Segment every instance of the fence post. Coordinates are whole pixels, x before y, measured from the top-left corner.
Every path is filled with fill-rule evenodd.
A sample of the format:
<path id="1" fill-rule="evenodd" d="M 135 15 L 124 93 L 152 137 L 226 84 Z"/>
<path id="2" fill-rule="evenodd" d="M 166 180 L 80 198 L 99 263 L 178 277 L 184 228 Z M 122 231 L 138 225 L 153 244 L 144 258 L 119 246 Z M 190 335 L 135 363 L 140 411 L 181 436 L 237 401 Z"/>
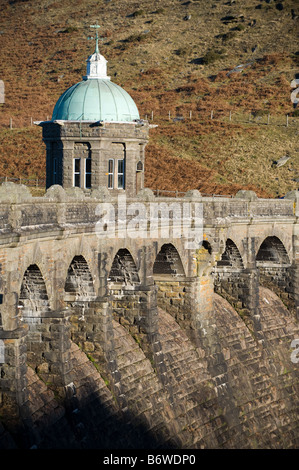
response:
<path id="1" fill-rule="evenodd" d="M 211 119 L 213 119 L 213 109 L 211 112 Z"/>
<path id="2" fill-rule="evenodd" d="M 168 114 L 168 118 L 170 121 L 170 115 L 171 115 L 169 110 Z"/>
<path id="3" fill-rule="evenodd" d="M 12 129 L 12 118 L 10 118 L 10 129 Z"/>
<path id="4" fill-rule="evenodd" d="M 231 121 L 232 114 L 230 110 L 229 115 L 229 121 Z"/>
<path id="5" fill-rule="evenodd" d="M 31 116 L 31 127 L 33 124 L 33 120 Z"/>
<path id="6" fill-rule="evenodd" d="M 189 114 L 189 118 L 192 119 L 192 110 L 190 110 Z"/>
<path id="7" fill-rule="evenodd" d="M 151 115 L 151 120 L 153 120 L 153 118 L 154 114 L 152 110 Z"/>
<path id="8" fill-rule="evenodd" d="M 286 127 L 288 127 L 288 114 L 286 117 Z"/>

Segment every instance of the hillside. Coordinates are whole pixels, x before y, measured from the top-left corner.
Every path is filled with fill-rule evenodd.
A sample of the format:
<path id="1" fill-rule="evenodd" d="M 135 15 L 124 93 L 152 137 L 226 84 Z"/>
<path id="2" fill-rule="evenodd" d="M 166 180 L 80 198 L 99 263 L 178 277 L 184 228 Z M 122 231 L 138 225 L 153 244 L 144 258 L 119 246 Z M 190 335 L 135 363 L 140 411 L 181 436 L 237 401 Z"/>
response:
<path id="1" fill-rule="evenodd" d="M 101 26 L 101 53 L 108 59 L 108 73 L 113 81 L 127 90 L 135 100 L 142 118 L 146 117 L 159 126 L 151 130 L 151 139 L 146 152 L 146 187 L 183 191 L 196 187 L 204 193 L 233 194 L 242 187 L 255 190 L 260 196 L 278 197 L 299 186 L 299 156 L 298 149 L 299 117 L 292 116 L 294 110 L 290 95 L 292 90 L 290 84 L 298 71 L 299 47 L 297 41 L 299 8 L 294 0 L 275 1 L 271 0 L 190 1 L 170 0 L 149 1 L 53 0 L 0 0 L 0 77 L 5 83 L 6 101 L 0 108 L 0 129 L 1 147 L 0 176 L 39 178 L 45 177 L 45 147 L 41 140 L 41 129 L 31 125 L 31 120 L 45 120 L 51 116 L 55 103 L 64 90 L 81 79 L 85 72 L 86 57 L 94 50 L 94 41 L 87 38 L 94 33 L 89 26 L 97 21 Z M 285 155 L 291 156 L 285 165 L 277 167 L 275 162 Z M 290 119 L 286 127 L 286 114 Z M 242 64 L 247 66 L 234 69 Z"/>

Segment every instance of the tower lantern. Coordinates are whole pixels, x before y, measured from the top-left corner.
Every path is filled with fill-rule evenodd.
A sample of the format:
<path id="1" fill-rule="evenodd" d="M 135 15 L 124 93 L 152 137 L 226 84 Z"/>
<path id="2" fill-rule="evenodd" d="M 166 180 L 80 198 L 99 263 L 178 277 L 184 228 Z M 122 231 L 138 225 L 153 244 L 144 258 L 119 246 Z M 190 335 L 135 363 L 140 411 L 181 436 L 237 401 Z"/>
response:
<path id="1" fill-rule="evenodd" d="M 113 196 L 125 191 L 128 196 L 134 196 L 144 185 L 144 159 L 145 147 L 148 141 L 149 125 L 147 121 L 141 121 L 137 107 L 130 95 L 122 88 L 111 81 L 107 73 L 107 61 L 99 51 L 98 24 L 90 26 L 96 29 L 96 38 L 95 52 L 88 57 L 86 74 L 81 81 L 72 86 L 61 95 L 54 108 L 51 121 L 41 122 L 43 130 L 43 139 L 46 145 L 46 188 L 58 183 L 65 188 L 78 187 L 86 191 L 100 187 L 107 187 Z"/>

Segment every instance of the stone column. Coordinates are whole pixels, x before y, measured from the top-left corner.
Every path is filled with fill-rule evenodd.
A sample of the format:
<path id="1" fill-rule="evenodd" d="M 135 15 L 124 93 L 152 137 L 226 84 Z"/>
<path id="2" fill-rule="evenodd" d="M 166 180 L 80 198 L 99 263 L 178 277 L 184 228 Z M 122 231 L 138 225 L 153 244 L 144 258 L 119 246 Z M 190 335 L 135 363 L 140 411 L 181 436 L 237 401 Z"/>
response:
<path id="1" fill-rule="evenodd" d="M 62 185 L 65 189 L 73 187 L 73 163 L 74 145 L 74 141 L 68 141 L 64 140 L 63 142 L 62 140 L 63 150 L 62 148 L 63 153 L 62 166 L 62 178 L 61 176 Z"/>
<path id="2" fill-rule="evenodd" d="M 128 197 L 134 197 L 136 194 L 136 164 L 139 160 L 139 143 L 135 142 L 126 142 L 126 161 L 125 178 L 126 184 L 125 182 L 126 192 Z"/>
<path id="3" fill-rule="evenodd" d="M 123 411 L 127 406 L 125 396 L 122 389 L 121 378 L 117 362 L 117 356 L 115 351 L 112 308 L 112 299 L 108 296 L 102 296 L 91 302 L 84 312 L 84 316 L 81 317 L 80 324 L 80 332 L 77 339 L 81 342 L 84 351 L 92 355 L 106 378 L 108 375 L 110 385 L 112 388 L 112 392 L 117 398 L 118 404 Z"/>
<path id="4" fill-rule="evenodd" d="M 212 272 L 215 261 L 204 246 L 201 246 L 196 252 L 194 258 L 194 265 L 193 269 L 194 275 L 191 279 L 190 287 L 187 290 L 189 301 L 191 314 L 190 323 L 190 336 L 194 341 L 197 335 L 196 330 L 204 328 L 213 319 L 214 309 L 214 281 Z"/>
<path id="5" fill-rule="evenodd" d="M 41 334 L 40 351 L 40 355 L 43 360 L 37 367 L 39 375 L 43 378 L 44 381 L 50 384 L 49 387 L 54 389 L 60 396 L 65 397 L 65 389 L 71 381 L 71 377 L 72 365 L 70 357 L 71 335 L 69 319 L 71 312 L 67 310 L 62 311 L 48 312 L 41 314 L 41 322 L 39 325 L 39 330 Z M 37 351 L 38 344 L 35 348 Z"/>
<path id="6" fill-rule="evenodd" d="M 44 140 L 46 147 L 46 188 L 49 188 L 52 184 L 53 177 L 52 172 L 52 142 L 50 141 Z"/>
<path id="7" fill-rule="evenodd" d="M 293 256 L 292 265 L 289 269 L 291 282 L 290 295 L 293 300 L 295 305 L 295 309 L 296 317 L 299 321 L 299 191 L 291 191 L 284 197 L 287 199 L 293 200 L 294 214 L 296 218 L 296 222 L 293 226 Z"/>
<path id="8" fill-rule="evenodd" d="M 255 245 L 255 238 L 247 238 L 247 244 L 248 262 L 247 267 L 240 276 L 241 278 L 242 287 L 240 295 L 240 299 L 245 308 L 248 309 L 252 321 L 253 329 L 255 333 L 258 340 L 262 340 L 263 336 L 261 328 L 260 316 L 259 293 L 259 271 L 256 266 Z"/>
<path id="9" fill-rule="evenodd" d="M 104 168 L 103 156 L 102 155 L 102 150 L 105 146 L 105 142 L 98 140 L 90 140 L 91 148 L 91 161 L 92 159 L 91 168 L 91 188 L 94 189 L 100 186 L 106 186 L 107 188 L 107 183 L 108 179 L 106 174 L 109 168 Z"/>
<path id="10" fill-rule="evenodd" d="M 1 347 L 0 364 L 0 413 L 4 420 L 13 420 L 18 418 L 20 409 L 26 401 L 28 396 L 26 373 L 27 369 L 26 360 L 26 345 L 25 341 L 28 329 L 24 326 L 11 331 L 0 331 L 0 343 Z"/>

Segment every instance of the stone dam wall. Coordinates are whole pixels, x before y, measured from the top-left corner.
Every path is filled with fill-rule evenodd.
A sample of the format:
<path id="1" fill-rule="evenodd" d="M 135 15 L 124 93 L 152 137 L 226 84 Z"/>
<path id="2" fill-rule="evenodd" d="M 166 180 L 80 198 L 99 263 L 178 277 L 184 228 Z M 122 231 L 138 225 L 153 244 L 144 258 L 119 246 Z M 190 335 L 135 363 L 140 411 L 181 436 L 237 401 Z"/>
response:
<path id="1" fill-rule="evenodd" d="M 184 331 L 169 313 L 159 309 L 159 327 L 156 342 L 160 346 L 151 359 L 147 358 L 140 344 L 128 330 L 127 326 L 112 320 L 110 329 L 113 356 L 119 377 L 113 379 L 104 371 L 102 346 L 98 343 L 85 344 L 84 351 L 74 341 L 71 346 L 72 384 L 68 391 L 68 401 L 62 401 L 41 378 L 42 370 L 27 367 L 27 375 L 29 395 L 25 408 L 30 419 L 24 420 L 13 417 L 13 412 L 5 420 L 1 419 L 0 434 L 0 448 L 101 448 L 109 449 L 134 448 L 192 448 L 297 448 L 299 443 L 297 424 L 298 420 L 298 366 L 290 361 L 290 345 L 292 338 L 299 335 L 298 326 L 279 298 L 265 287 L 260 291 L 261 301 L 261 320 L 267 345 L 262 347 L 240 317 L 227 301 L 215 294 L 215 304 L 214 331 L 207 334 L 199 347 L 194 346 Z"/>
<path id="2" fill-rule="evenodd" d="M 259 200 L 251 192 L 241 193 L 235 198 L 202 198 L 197 191 L 175 201 L 181 208 L 186 201 L 193 212 L 197 203 L 203 208 L 201 243 L 187 250 L 184 238 L 174 237 L 174 230 L 181 223 L 172 214 L 173 230 L 169 233 L 134 238 L 121 236 L 120 229 L 113 238 L 96 232 L 98 203 L 110 202 L 118 215 L 122 210 L 117 200 L 109 198 L 103 187 L 86 195 L 80 190 L 64 190 L 58 186 L 49 188 L 44 198 L 32 198 L 27 188 L 8 184 L 0 185 L 0 347 L 0 448 L 137 449 L 174 449 L 297 448 L 299 443 L 298 424 L 298 362 L 292 360 L 292 341 L 299 338 L 298 324 L 299 302 L 299 196 L 296 192 L 281 200 Z M 144 190 L 129 203 L 143 203 L 147 209 L 150 203 L 159 201 L 169 205 L 175 200 L 155 198 L 151 191 Z M 146 236 L 151 228 L 146 224 Z"/>

